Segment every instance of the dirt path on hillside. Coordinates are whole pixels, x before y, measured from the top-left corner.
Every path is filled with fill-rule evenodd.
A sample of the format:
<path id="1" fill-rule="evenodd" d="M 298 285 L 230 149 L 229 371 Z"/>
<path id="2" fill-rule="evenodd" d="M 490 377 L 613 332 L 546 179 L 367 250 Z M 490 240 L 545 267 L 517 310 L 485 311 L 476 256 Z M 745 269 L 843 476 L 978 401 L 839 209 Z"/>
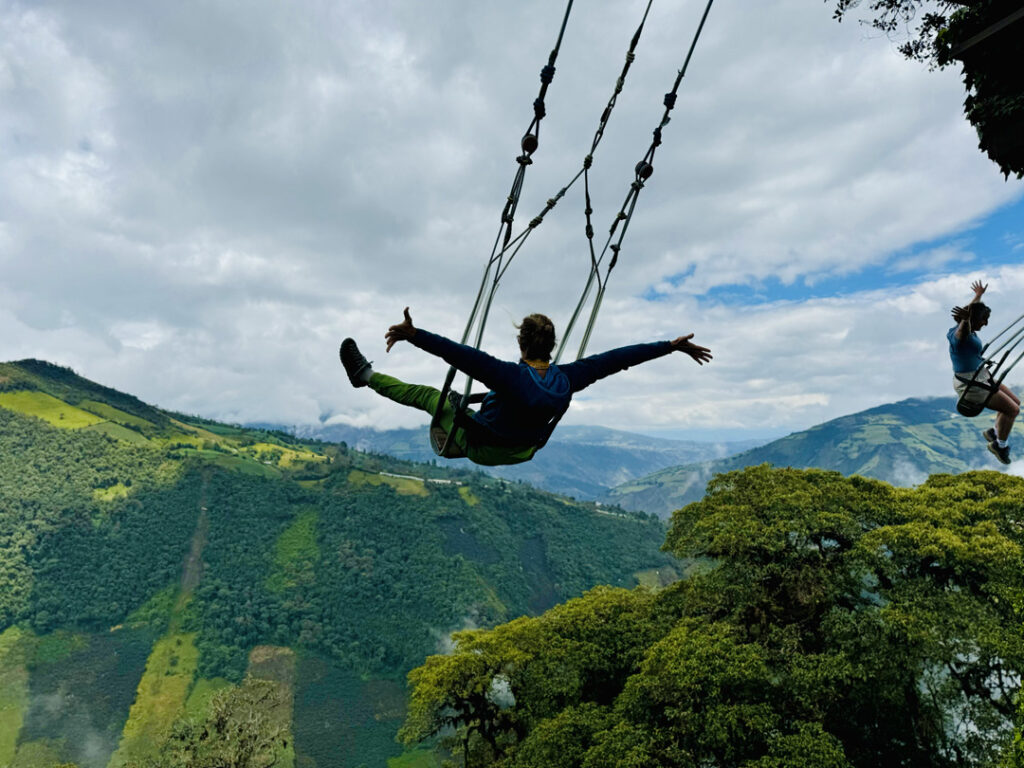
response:
<path id="1" fill-rule="evenodd" d="M 206 543 L 209 529 L 209 519 L 207 509 L 208 474 L 203 472 L 199 503 L 199 514 L 196 527 L 192 537 L 190 549 L 183 565 L 178 603 L 183 606 L 200 582 L 203 568 L 202 554 Z"/>

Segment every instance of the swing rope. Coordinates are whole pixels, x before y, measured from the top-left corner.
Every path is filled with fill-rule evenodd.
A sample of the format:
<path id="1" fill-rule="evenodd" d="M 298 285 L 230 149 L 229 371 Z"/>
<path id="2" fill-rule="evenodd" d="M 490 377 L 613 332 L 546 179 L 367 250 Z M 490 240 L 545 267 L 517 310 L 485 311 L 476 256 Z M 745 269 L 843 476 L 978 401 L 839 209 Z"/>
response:
<path id="1" fill-rule="evenodd" d="M 501 214 L 498 232 L 481 283 L 479 290 L 460 342 L 466 345 L 475 324 L 478 328 L 474 347 L 480 346 L 485 325 L 498 281 L 503 273 L 502 264 L 512 233 L 512 227 L 522 190 L 527 167 L 532 163 L 532 156 L 539 146 L 540 124 L 546 114 L 545 99 L 548 88 L 554 77 L 555 65 L 571 12 L 574 0 L 568 0 L 556 42 L 540 74 L 541 86 L 537 97 L 533 103 L 533 118 L 521 141 L 521 154 L 516 158 L 518 166 L 512 185 Z M 457 370 L 452 366 L 447 373 L 431 424 L 431 441 L 436 453 L 442 456 L 449 456 L 454 445 L 455 427 L 446 434 L 440 427 L 440 420 Z M 466 386 L 456 412 L 464 412 L 469 400 L 470 380 Z M 487 286 L 490 280 L 493 285 L 488 293 Z"/>
<path id="2" fill-rule="evenodd" d="M 539 144 L 539 126 L 545 114 L 544 97 L 555 72 L 554 66 L 574 0 L 569 0 L 555 47 L 541 73 L 542 89 L 534 104 L 534 118 L 521 142 L 522 154 L 517 157 L 518 168 L 502 212 L 498 231 L 461 342 L 466 345 L 476 327 L 473 347 L 480 347 L 489 312 L 500 281 L 529 236 L 580 178 L 584 179 L 586 231 L 591 264 L 588 280 L 558 349 L 555 362 L 560 359 L 566 343 L 583 309 L 595 281 L 599 288 L 578 354 L 582 358 L 593 329 L 610 273 L 615 265 L 641 189 L 652 173 L 655 150 L 662 142 L 662 130 L 670 121 L 669 113 L 675 106 L 678 89 L 685 74 L 713 2 L 708 1 L 682 67 L 678 72 L 672 90 L 664 96 L 665 111 L 657 127 L 650 147 L 635 169 L 636 177 L 621 209 L 614 219 L 600 257 L 596 255 L 593 243 L 592 207 L 589 180 L 589 171 L 635 56 L 635 52 L 653 2 L 649 0 L 640 22 L 631 39 L 623 67 L 617 79 L 611 96 L 600 116 L 589 153 L 585 156 L 580 170 L 552 197 L 547 200 L 544 207 L 517 236 L 512 237 L 512 227 L 522 190 L 526 171 Z M 473 381 L 468 376 L 461 398 L 451 394 L 457 368 L 449 367 L 431 425 L 431 441 L 437 455 L 451 456 L 462 415 L 474 399 L 470 393 Z M 455 407 L 456 425 L 446 434 L 440 424 L 445 404 L 451 398 Z M 603 280 L 600 275 L 601 264 L 610 249 L 613 254 Z M 616 242 L 612 243 L 620 222 L 624 222 Z"/>
<path id="3" fill-rule="evenodd" d="M 587 222 L 586 231 L 591 260 L 590 273 L 581 296 L 565 330 L 555 358 L 556 363 L 561 360 L 569 338 L 585 306 L 595 282 L 599 285 L 577 354 L 577 359 L 583 357 L 593 331 L 610 275 L 617 263 L 625 236 L 635 210 L 640 191 L 653 173 L 653 161 L 657 147 L 662 144 L 662 131 L 670 122 L 670 113 L 675 106 L 679 87 L 685 75 L 714 0 L 708 0 L 683 64 L 677 74 L 672 90 L 665 94 L 663 101 L 665 109 L 660 122 L 653 132 L 653 139 L 645 155 L 635 166 L 635 178 L 630 187 L 622 206 L 612 222 L 606 242 L 599 256 L 595 256 L 593 241 L 593 228 L 591 222 L 589 193 L 587 199 L 586 212 Z M 609 250 L 613 252 L 603 279 L 600 274 L 601 264 Z M 622 226 L 614 243 L 616 231 L 621 221 Z"/>

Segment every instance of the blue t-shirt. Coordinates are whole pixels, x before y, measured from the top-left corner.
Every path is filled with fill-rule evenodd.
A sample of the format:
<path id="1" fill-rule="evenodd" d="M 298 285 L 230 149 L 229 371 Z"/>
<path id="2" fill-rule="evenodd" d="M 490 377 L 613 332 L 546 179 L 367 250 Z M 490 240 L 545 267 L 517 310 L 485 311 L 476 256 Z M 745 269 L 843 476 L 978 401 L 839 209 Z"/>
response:
<path id="1" fill-rule="evenodd" d="M 959 326 L 955 326 L 947 332 L 947 338 L 949 342 L 949 352 L 953 367 L 954 373 L 972 373 L 982 366 L 984 362 L 982 355 L 982 342 L 976 333 L 972 332 L 964 338 L 957 340 L 955 334 Z"/>

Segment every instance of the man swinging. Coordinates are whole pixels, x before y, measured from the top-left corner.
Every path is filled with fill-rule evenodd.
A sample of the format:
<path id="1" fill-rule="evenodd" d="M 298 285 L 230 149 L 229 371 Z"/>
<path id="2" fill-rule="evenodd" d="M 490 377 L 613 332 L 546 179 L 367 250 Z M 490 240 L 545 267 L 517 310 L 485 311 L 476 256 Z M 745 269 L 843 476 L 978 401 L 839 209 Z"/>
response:
<path id="1" fill-rule="evenodd" d="M 688 355 L 701 366 L 712 359 L 709 349 L 691 343 L 692 333 L 675 339 L 623 347 L 560 366 L 550 362 L 555 343 L 555 332 L 553 322 L 542 314 L 532 314 L 523 319 L 517 339 L 522 357 L 518 363 L 503 361 L 481 351 L 414 326 L 407 307 L 403 322 L 390 327 L 385 336 L 387 353 L 398 341 L 406 341 L 440 358 L 490 389 L 477 412 L 468 412 L 472 429 L 457 429 L 455 439 L 460 453 L 475 463 L 485 465 L 514 464 L 530 460 L 545 443 L 568 407 L 573 395 L 602 378 L 641 363 L 678 351 Z M 368 386 L 383 397 L 434 415 L 442 393 L 430 386 L 408 384 L 374 370 L 351 338 L 343 340 L 339 355 L 353 387 Z M 444 403 L 440 424 L 450 433 L 455 426 L 455 405 Z"/>

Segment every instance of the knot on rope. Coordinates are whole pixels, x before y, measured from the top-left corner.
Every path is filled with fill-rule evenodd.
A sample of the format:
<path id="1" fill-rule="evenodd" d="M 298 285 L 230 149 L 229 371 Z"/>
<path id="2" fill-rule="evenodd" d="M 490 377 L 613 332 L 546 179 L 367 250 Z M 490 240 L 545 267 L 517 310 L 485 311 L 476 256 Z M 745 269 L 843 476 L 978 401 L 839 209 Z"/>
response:
<path id="1" fill-rule="evenodd" d="M 627 64 L 632 64 L 635 59 L 635 53 L 631 50 L 626 53 L 626 60 Z"/>
<path id="2" fill-rule="evenodd" d="M 541 224 L 543 220 L 543 216 L 536 216 L 530 221 L 529 226 L 530 229 L 536 228 L 540 224 Z"/>
<path id="3" fill-rule="evenodd" d="M 619 221 L 624 220 L 627 218 L 627 214 L 623 211 L 619 211 L 616 217 L 616 221 Z M 614 245 L 613 248 L 615 247 Z"/>
<path id="4" fill-rule="evenodd" d="M 584 159 L 583 163 L 583 167 L 585 170 L 591 168 L 593 161 L 593 154 L 588 154 Z"/>
<path id="5" fill-rule="evenodd" d="M 585 230 L 588 239 L 593 239 L 594 231 L 592 224 L 588 223 Z"/>
<path id="6" fill-rule="evenodd" d="M 533 103 L 535 116 L 538 120 L 543 118 L 546 114 L 545 105 L 543 99 L 538 97 Z"/>
<path id="7" fill-rule="evenodd" d="M 655 147 L 659 146 L 662 142 L 662 134 L 661 125 L 653 131 L 654 140 L 653 141 L 653 146 Z"/>
<path id="8" fill-rule="evenodd" d="M 549 198 L 546 202 L 545 210 L 549 211 L 555 207 L 557 203 L 557 197 L 555 198 Z"/>
<path id="9" fill-rule="evenodd" d="M 643 160 L 640 160 L 635 167 L 635 172 L 638 180 L 645 181 L 653 174 L 653 166 L 649 163 Z"/>
<path id="10" fill-rule="evenodd" d="M 674 108 L 677 99 L 677 95 L 675 92 L 665 93 L 664 102 L 664 106 L 669 109 Z"/>
<path id="11" fill-rule="evenodd" d="M 549 63 L 543 67 L 540 73 L 541 82 L 545 84 L 549 84 L 552 82 L 555 72 L 555 67 Z"/>
<path id="12" fill-rule="evenodd" d="M 532 164 L 532 159 L 528 154 L 523 154 L 516 158 L 518 163 L 522 166 L 527 166 Z"/>
<path id="13" fill-rule="evenodd" d="M 533 133 L 526 133 L 521 140 L 521 147 L 526 156 L 527 156 L 535 152 L 539 144 L 539 140 L 537 135 Z M 520 158 L 520 163 L 525 165 L 529 163 L 529 158 L 527 157 L 527 161 L 525 164 Z"/>

